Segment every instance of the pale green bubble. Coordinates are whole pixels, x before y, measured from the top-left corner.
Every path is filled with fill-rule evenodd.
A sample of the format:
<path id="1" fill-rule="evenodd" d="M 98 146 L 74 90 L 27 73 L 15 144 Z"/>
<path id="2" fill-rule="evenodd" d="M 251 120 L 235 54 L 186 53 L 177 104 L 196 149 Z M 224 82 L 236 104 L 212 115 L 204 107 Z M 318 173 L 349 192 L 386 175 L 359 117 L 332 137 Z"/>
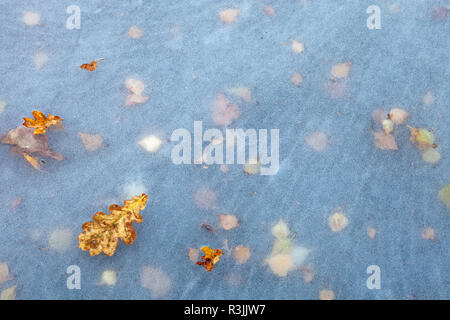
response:
<path id="1" fill-rule="evenodd" d="M 448 184 L 448 185 L 441 189 L 439 193 L 439 197 L 442 202 L 450 209 L 450 184 Z"/>

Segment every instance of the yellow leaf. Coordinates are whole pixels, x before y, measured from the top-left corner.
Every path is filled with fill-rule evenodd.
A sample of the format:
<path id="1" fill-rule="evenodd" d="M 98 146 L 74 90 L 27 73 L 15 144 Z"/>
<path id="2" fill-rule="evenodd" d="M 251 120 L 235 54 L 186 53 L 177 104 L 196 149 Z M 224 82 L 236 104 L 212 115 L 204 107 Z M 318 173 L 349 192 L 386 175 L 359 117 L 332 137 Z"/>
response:
<path id="1" fill-rule="evenodd" d="M 28 163 L 32 165 L 35 169 L 40 171 L 40 164 L 38 159 L 29 155 L 25 153 L 23 153 L 23 157 L 27 160 Z"/>
<path id="2" fill-rule="evenodd" d="M 209 247 L 205 247 L 207 246 L 201 248 L 205 255 L 200 258 L 205 261 L 197 261 L 196 265 L 201 265 L 205 267 L 205 268 L 208 272 L 212 271 L 212 270 L 214 266 L 220 259 L 220 258 L 223 254 L 222 250 L 218 249 L 213 250 Z"/>
<path id="3" fill-rule="evenodd" d="M 145 193 L 140 196 L 136 196 L 129 200 L 124 200 L 124 206 L 112 205 L 109 207 L 110 215 L 102 212 L 97 212 L 93 217 L 93 221 L 86 222 L 82 227 L 83 231 L 78 237 L 79 243 L 79 247 L 84 251 L 88 250 L 91 256 L 97 255 L 103 252 L 109 256 L 113 255 L 117 247 L 119 238 L 126 244 L 132 244 L 136 238 L 136 233 L 131 222 L 141 223 L 143 219 L 139 212 L 145 208 L 148 197 Z"/>
<path id="4" fill-rule="evenodd" d="M 433 133 L 426 129 L 416 128 L 409 127 L 410 131 L 410 140 L 420 149 L 426 149 L 432 146 L 435 140 L 435 137 Z"/>
<path id="5" fill-rule="evenodd" d="M 34 132 L 35 135 L 38 135 L 42 133 L 45 133 L 47 128 L 50 126 L 58 124 L 63 120 L 58 116 L 54 116 L 50 114 L 46 117 L 42 112 L 36 110 L 32 112 L 32 114 L 35 119 L 32 119 L 24 117 L 24 121 L 23 125 L 26 127 L 32 128 L 36 128 Z"/>

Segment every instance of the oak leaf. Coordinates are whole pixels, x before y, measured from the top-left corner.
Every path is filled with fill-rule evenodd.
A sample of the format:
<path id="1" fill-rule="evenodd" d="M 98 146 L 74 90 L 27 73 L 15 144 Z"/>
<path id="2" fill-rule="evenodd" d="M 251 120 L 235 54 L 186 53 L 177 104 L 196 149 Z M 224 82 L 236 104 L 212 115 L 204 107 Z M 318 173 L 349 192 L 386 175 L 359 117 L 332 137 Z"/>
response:
<path id="1" fill-rule="evenodd" d="M 24 117 L 24 121 L 23 125 L 26 127 L 31 128 L 37 128 L 34 130 L 34 134 L 37 135 L 42 134 L 40 133 L 45 133 L 48 127 L 54 125 L 61 123 L 62 119 L 58 116 L 54 116 L 50 114 L 46 117 L 42 112 L 36 110 L 32 112 L 33 116 L 36 119 L 32 119 Z"/>
<path id="2" fill-rule="evenodd" d="M 36 168 L 35 164 L 32 163 L 37 162 L 29 156 L 32 154 L 37 153 L 45 157 L 50 157 L 60 161 L 65 159 L 62 155 L 53 151 L 49 149 L 46 135 L 35 135 L 32 128 L 29 128 L 22 126 L 17 127 L 17 128 L 10 130 L 6 136 L 1 141 L 1 143 L 15 145 L 11 150 L 11 152 L 19 155 L 24 157 L 28 162 Z"/>
<path id="3" fill-rule="evenodd" d="M 148 197 L 144 192 L 141 196 L 135 196 L 130 200 L 125 200 L 123 206 L 114 204 L 109 207 L 110 215 L 98 211 L 93 217 L 93 221 L 85 222 L 82 227 L 83 231 L 78 237 L 79 243 L 79 247 L 84 251 L 89 251 L 90 255 L 94 256 L 104 252 L 107 256 L 112 256 L 116 250 L 119 238 L 127 245 L 133 244 L 136 238 L 136 233 L 131 222 L 141 223 L 143 219 L 139 212 L 145 208 Z"/>
<path id="4" fill-rule="evenodd" d="M 102 58 L 98 59 L 100 60 L 95 60 L 90 63 L 80 65 L 80 69 L 81 68 L 88 71 L 95 71 L 97 67 L 99 61 L 105 60 Z"/>
<path id="5" fill-rule="evenodd" d="M 214 250 L 206 246 L 201 248 L 205 255 L 200 258 L 205 261 L 197 261 L 196 264 L 204 266 L 208 272 L 212 271 L 212 270 L 214 266 L 220 259 L 220 258 L 223 254 L 222 250 L 218 249 Z"/>

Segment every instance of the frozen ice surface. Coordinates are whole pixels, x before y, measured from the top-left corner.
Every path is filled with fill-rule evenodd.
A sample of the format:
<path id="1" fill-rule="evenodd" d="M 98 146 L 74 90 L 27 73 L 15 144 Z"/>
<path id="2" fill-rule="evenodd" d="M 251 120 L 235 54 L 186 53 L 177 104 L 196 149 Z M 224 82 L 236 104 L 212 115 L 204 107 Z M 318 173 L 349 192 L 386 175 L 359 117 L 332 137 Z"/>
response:
<path id="1" fill-rule="evenodd" d="M 50 147 L 68 158 L 64 162 L 47 159 L 40 173 L 20 157 L 10 154 L 8 145 L 0 145 L 0 261 L 8 265 L 10 278 L 0 285 L 0 292 L 17 284 L 17 299 L 318 299 L 320 290 L 332 290 L 336 299 L 450 299 L 450 211 L 438 198 L 439 191 L 450 182 L 449 60 L 450 46 L 448 14 L 431 14 L 437 5 L 448 7 L 449 1 L 417 1 L 397 0 L 377 2 L 381 10 L 381 30 L 369 30 L 366 25 L 368 1 L 295 0 L 183 1 L 151 0 L 111 1 L 47 1 L 1 0 L 0 5 L 0 106 L 0 134 L 17 127 L 34 109 L 64 117 L 64 130 L 47 132 Z M 171 132 L 182 127 L 193 133 L 193 122 L 202 120 L 204 128 L 280 129 L 280 168 L 276 175 L 244 174 L 242 165 L 174 165 L 171 160 Z M 149 196 L 143 223 L 135 226 L 138 240 L 131 246 L 120 243 L 114 256 L 91 256 L 78 248 L 77 238 L 82 226 L 97 211 L 107 212 L 109 204 L 121 203 L 132 190 L 146 190 Z M 434 164 L 423 162 L 421 152 L 409 140 L 407 125 L 395 127 L 394 133 L 399 150 L 380 150 L 373 145 L 372 111 L 400 107 L 408 111 L 408 125 L 433 129 L 441 158 Z M 283 238 L 279 250 L 288 250 L 290 245 L 304 249 L 295 258 L 302 263 L 282 278 L 272 272 L 266 262 L 275 242 L 270 229 L 282 218 L 289 227 L 292 238 Z M 189 260 L 189 248 L 199 249 L 205 245 L 225 251 L 211 273 Z M 224 126 L 215 124 L 212 111 L 218 96 L 226 99 L 223 115 L 232 112 L 231 123 Z M 81 290 L 70 290 L 66 288 L 67 266 L 78 265 L 81 271 Z M 67 7 L 75 4 L 81 8 L 81 29 L 66 29 Z M 381 271 L 381 290 L 367 289 L 367 266 L 378 265 Z M 88 153 L 77 132 L 102 136 L 102 147 Z M 126 79 L 137 79 L 146 86 L 127 107 Z M 328 218 L 338 210 L 348 219 L 346 227 L 336 233 L 329 229 Z M 240 225 L 230 230 L 221 229 L 217 214 L 235 214 Z M 242 265 L 233 258 L 232 250 L 240 245 L 250 249 L 250 259 Z M 148 136 L 158 137 L 162 143 L 150 153 L 137 143 Z M 105 269 L 117 274 L 113 285 L 100 285 Z M 94 73 L 80 69 L 79 65 L 103 58 Z M 311 135 L 318 132 L 327 138 L 308 146 Z M 214 232 L 200 227 L 201 223 L 213 226 Z M 301 75 L 301 81 L 290 81 L 295 74 Z"/>

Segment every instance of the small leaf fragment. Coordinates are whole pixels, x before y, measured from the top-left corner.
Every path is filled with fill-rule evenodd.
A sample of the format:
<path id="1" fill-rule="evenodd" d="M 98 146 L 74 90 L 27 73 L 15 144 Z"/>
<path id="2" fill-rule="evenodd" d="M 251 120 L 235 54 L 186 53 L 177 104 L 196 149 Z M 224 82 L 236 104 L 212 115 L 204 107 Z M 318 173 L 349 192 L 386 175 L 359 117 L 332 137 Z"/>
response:
<path id="1" fill-rule="evenodd" d="M 392 108 L 389 113 L 389 119 L 393 121 L 396 124 L 401 124 L 407 119 L 409 115 L 407 111 L 403 109 L 399 108 Z"/>
<path id="2" fill-rule="evenodd" d="M 350 67 L 352 63 L 349 60 L 348 62 L 340 63 L 333 66 L 331 72 L 333 77 L 336 78 L 343 78 L 347 77 L 350 70 Z"/>
<path id="3" fill-rule="evenodd" d="M 194 248 L 189 248 L 189 252 L 188 254 L 189 258 L 192 262 L 196 263 L 199 257 L 199 250 Z"/>
<path id="4" fill-rule="evenodd" d="M 204 246 L 200 249 L 204 252 L 205 255 L 200 258 L 204 261 L 197 261 L 196 264 L 199 265 L 204 266 L 207 271 L 211 272 L 214 266 L 220 259 L 220 258 L 223 254 L 222 250 L 218 249 L 214 249 L 214 250 L 209 247 Z"/>
<path id="5" fill-rule="evenodd" d="M 97 67 L 99 61 L 105 60 L 102 58 L 98 59 L 100 60 L 95 60 L 90 63 L 80 65 L 80 68 L 89 71 L 95 71 Z"/>
<path id="6" fill-rule="evenodd" d="M 33 157 L 25 153 L 23 153 L 23 156 L 29 164 L 31 164 L 36 170 L 40 171 L 40 165 L 39 160 L 35 157 Z"/>
<path id="7" fill-rule="evenodd" d="M 37 135 L 45 133 L 47 128 L 50 126 L 55 125 L 61 123 L 62 119 L 58 116 L 54 116 L 50 114 L 46 116 L 41 112 L 36 110 L 32 112 L 32 114 L 35 119 L 32 119 L 24 117 L 24 121 L 23 125 L 26 127 L 31 128 L 36 128 L 34 132 L 35 135 Z"/>

